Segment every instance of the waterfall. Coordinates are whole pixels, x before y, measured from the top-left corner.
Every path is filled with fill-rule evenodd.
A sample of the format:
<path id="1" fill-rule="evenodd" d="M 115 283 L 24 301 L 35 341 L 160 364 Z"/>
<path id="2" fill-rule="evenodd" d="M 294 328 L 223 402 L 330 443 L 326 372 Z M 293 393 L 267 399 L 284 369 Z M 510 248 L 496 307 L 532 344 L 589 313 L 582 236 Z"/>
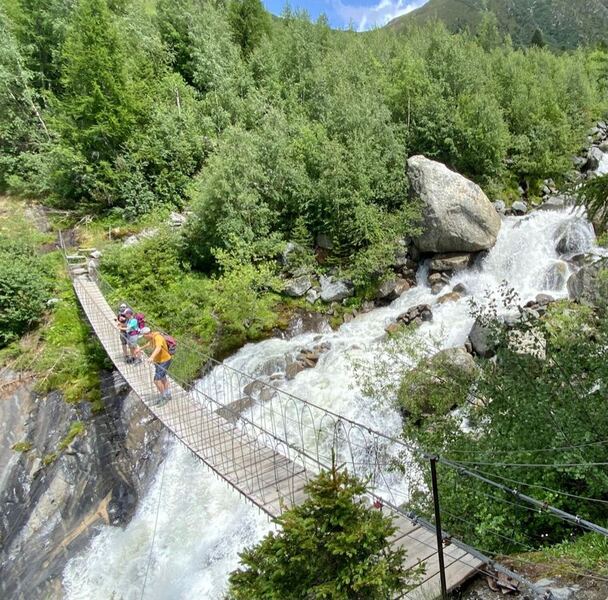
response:
<path id="1" fill-rule="evenodd" d="M 420 326 L 415 335 L 422 345 L 432 340 L 437 349 L 463 345 L 474 321 L 470 313 L 470 298 L 481 304 L 504 283 L 516 292 L 522 304 L 544 292 L 556 298 L 567 298 L 566 281 L 575 268 L 568 258 L 579 252 L 598 251 L 591 230 L 582 218 L 568 209 L 557 211 L 536 211 L 524 217 L 505 217 L 495 246 L 470 269 L 456 273 L 439 295 L 433 295 L 425 280 L 425 266 L 421 266 L 418 285 L 387 306 L 359 316 L 334 331 L 319 334 L 305 333 L 287 340 L 271 339 L 244 347 L 225 363 L 256 377 L 269 378 L 290 393 L 388 434 L 398 435 L 402 420 L 389 397 L 381 407 L 364 397 L 357 385 L 353 364 L 382 352 L 385 327 L 408 308 L 424 303 L 432 305 L 433 320 Z M 185 599 L 222 598 L 230 571 L 238 565 L 238 552 L 257 541 L 272 528 L 266 517 L 210 472 L 177 443 L 173 442 L 153 484 L 143 499 L 135 516 L 124 529 L 102 526 L 87 548 L 67 564 L 63 576 L 63 585 L 70 600 L 140 599 L 149 563 L 144 599 Z M 287 357 L 296 355 L 301 349 L 316 344 L 327 344 L 330 348 L 322 354 L 315 368 L 304 370 L 288 381 L 281 377 Z M 557 236 L 574 218 L 583 223 L 583 231 L 569 239 L 569 254 L 561 257 L 556 250 Z M 467 296 L 453 302 L 437 304 L 438 297 L 452 289 L 459 282 L 467 288 Z M 151 544 L 156 522 L 156 534 L 152 552 Z"/>

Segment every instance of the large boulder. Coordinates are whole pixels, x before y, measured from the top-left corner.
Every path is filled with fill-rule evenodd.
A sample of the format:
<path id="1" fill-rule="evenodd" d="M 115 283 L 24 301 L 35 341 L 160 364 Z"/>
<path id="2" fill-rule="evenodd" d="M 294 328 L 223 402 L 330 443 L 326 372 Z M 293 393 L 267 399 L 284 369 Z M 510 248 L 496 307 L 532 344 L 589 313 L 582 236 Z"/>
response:
<path id="1" fill-rule="evenodd" d="M 484 326 L 479 317 L 474 323 L 468 338 L 474 352 L 479 356 L 485 358 L 491 358 L 495 353 L 496 344 L 493 338 L 491 330 L 488 327 Z"/>
<path id="2" fill-rule="evenodd" d="M 335 302 L 340 301 L 353 295 L 354 287 L 351 282 L 344 280 L 334 280 L 332 276 L 328 277 L 320 276 L 320 283 L 321 288 L 320 297 L 323 302 Z"/>
<path id="3" fill-rule="evenodd" d="M 423 212 L 423 233 L 415 241 L 416 246 L 423 252 L 472 252 L 491 248 L 495 244 L 501 223 L 500 217 L 491 203 L 478 185 L 449 169 L 441 163 L 430 160 L 423 156 L 417 155 L 408 159 L 408 172 L 413 196 L 421 201 Z"/>
<path id="4" fill-rule="evenodd" d="M 306 275 L 302 275 L 302 276 L 289 280 L 285 283 L 284 291 L 286 295 L 293 297 L 301 297 L 305 295 L 312 287 L 312 283 L 310 277 Z"/>
<path id="5" fill-rule="evenodd" d="M 605 305 L 608 300 L 608 259 L 603 259 L 584 266 L 576 273 L 569 277 L 567 284 L 569 294 L 571 298 L 583 304 L 595 306 Z"/>
<path id="6" fill-rule="evenodd" d="M 376 299 L 379 304 L 387 304 L 393 301 L 399 297 L 410 288 L 410 284 L 404 279 L 396 277 L 383 282 L 380 287 L 376 295 Z"/>
<path id="7" fill-rule="evenodd" d="M 471 253 L 445 253 L 436 255 L 431 259 L 429 267 L 430 271 L 447 272 L 457 272 L 468 268 L 472 262 L 473 256 Z"/>
<path id="8" fill-rule="evenodd" d="M 590 223 L 583 218 L 577 216 L 569 219 L 560 224 L 554 235 L 554 239 L 556 243 L 556 251 L 561 255 L 570 255 L 587 252 L 594 245 L 595 237 L 593 227 Z"/>

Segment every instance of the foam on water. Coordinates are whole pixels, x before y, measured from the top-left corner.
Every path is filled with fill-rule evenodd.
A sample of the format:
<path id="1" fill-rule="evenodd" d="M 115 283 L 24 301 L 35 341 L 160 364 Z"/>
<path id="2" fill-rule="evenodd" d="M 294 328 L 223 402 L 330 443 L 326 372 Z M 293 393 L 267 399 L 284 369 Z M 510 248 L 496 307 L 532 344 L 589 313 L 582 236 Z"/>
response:
<path id="1" fill-rule="evenodd" d="M 285 369 L 287 355 L 295 355 L 306 346 L 328 342 L 331 349 L 322 355 L 316 367 L 303 371 L 282 386 L 286 391 L 388 434 L 398 435 L 402 421 L 390 398 L 380 407 L 363 396 L 356 384 L 353 360 L 368 360 L 382 349 L 385 326 L 408 308 L 423 303 L 432 304 L 433 321 L 422 325 L 417 332 L 421 345 L 431 338 L 439 349 L 464 344 L 474 320 L 470 313 L 469 297 L 481 303 L 504 282 L 516 291 L 522 303 L 542 292 L 558 298 L 567 296 L 566 282 L 572 268 L 556 254 L 555 239 L 559 226 L 574 216 L 570 210 L 535 212 L 523 218 L 505 218 L 495 247 L 473 267 L 456 275 L 439 295 L 432 295 L 421 273 L 419 285 L 403 295 L 389 306 L 361 315 L 335 332 L 299 335 L 289 340 L 272 339 L 246 346 L 225 362 L 238 369 L 258 377 Z M 63 574 L 66 597 L 72 600 L 120 598 L 127 600 L 140 598 L 150 550 L 159 495 L 161 499 L 157 528 L 145 595 L 149 599 L 174 598 L 184 599 L 221 598 L 228 574 L 238 563 L 237 553 L 263 536 L 270 527 L 267 520 L 175 443 L 167 456 L 162 491 L 159 473 L 129 525 L 122 529 L 104 526 L 83 553 L 69 562 Z M 437 297 L 458 283 L 466 285 L 469 296 L 455 302 L 437 305 Z M 577 252 L 593 249 L 594 237 L 582 235 Z M 547 276 L 558 262 L 561 277 Z"/>

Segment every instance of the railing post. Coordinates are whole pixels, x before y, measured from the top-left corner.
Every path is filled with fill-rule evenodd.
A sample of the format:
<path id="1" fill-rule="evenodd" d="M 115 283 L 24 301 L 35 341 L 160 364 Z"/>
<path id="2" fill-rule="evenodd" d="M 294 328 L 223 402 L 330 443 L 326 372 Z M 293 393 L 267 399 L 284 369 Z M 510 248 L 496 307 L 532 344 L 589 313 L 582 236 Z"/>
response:
<path id="1" fill-rule="evenodd" d="M 443 539 L 441 526 L 439 498 L 437 480 L 436 467 L 437 457 L 430 457 L 430 462 L 432 482 L 432 489 L 434 506 L 437 546 L 441 587 L 441 592 L 443 600 L 447 600 L 447 588 L 445 572 L 445 568 L 443 550 Z"/>

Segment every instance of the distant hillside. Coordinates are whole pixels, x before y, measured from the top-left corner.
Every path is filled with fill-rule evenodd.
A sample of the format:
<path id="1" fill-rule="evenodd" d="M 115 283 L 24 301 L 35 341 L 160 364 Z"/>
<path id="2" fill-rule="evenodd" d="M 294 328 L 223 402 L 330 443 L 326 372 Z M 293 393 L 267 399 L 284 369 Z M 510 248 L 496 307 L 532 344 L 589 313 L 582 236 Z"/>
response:
<path id="1" fill-rule="evenodd" d="M 608 43 L 608 0 L 430 0 L 427 4 L 408 14 L 391 21 L 386 27 L 397 29 L 402 29 L 413 23 L 420 24 L 433 19 L 438 19 L 444 22 L 451 31 L 459 31 L 468 26 L 474 32 L 480 22 L 484 11 L 491 11 L 497 16 L 499 28 L 503 34 L 510 34 L 515 44 L 523 46 L 529 45 L 537 29 L 541 30 L 544 41 L 551 47 L 564 49 L 601 42 Z"/>

